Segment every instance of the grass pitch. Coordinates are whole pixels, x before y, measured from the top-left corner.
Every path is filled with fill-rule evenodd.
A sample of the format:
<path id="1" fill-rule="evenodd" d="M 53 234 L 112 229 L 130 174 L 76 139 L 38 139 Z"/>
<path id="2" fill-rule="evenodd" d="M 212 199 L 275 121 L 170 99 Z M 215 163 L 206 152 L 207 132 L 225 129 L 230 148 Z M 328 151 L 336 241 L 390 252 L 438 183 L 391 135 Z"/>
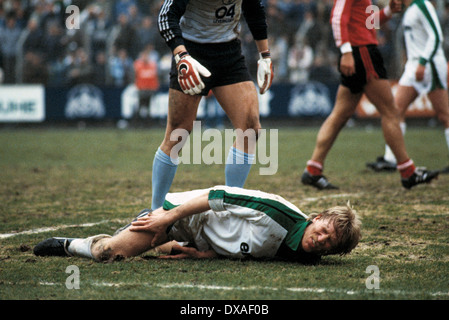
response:
<path id="1" fill-rule="evenodd" d="M 119 262 L 104 264 L 78 258 L 36 257 L 31 250 L 39 241 L 52 236 L 82 237 L 100 233 L 111 233 L 134 217 L 142 208 L 151 206 L 151 171 L 153 155 L 164 134 L 163 129 L 125 130 L 90 128 L 84 130 L 68 129 L 2 129 L 0 136 L 0 300 L 35 299 L 55 300 L 100 299 L 214 300 L 383 299 L 406 300 L 410 299 L 445 300 L 449 299 L 449 175 L 442 175 L 430 185 L 421 185 L 409 190 L 402 189 L 398 173 L 375 173 L 365 168 L 365 163 L 373 160 L 383 152 L 383 138 L 379 128 L 346 128 L 340 135 L 326 162 L 325 174 L 330 181 L 340 186 L 339 190 L 322 192 L 302 185 L 299 178 L 312 152 L 318 128 L 280 127 L 278 142 L 279 167 L 276 174 L 268 176 L 259 175 L 260 164 L 254 165 L 245 187 L 280 194 L 307 213 L 320 211 L 330 206 L 345 204 L 349 200 L 363 218 L 363 238 L 360 244 L 350 255 L 343 257 L 326 257 L 319 266 L 307 266 L 277 261 L 197 260 L 163 261 L 151 252 Z M 406 141 L 409 153 L 417 165 L 437 170 L 449 164 L 442 128 L 420 128 L 409 126 Z M 224 165 L 180 165 L 171 191 L 181 191 L 224 184 Z M 71 273 L 66 271 L 70 265 L 79 269 L 80 289 L 70 289 L 65 285 Z M 377 290 L 373 270 L 378 270 Z"/>

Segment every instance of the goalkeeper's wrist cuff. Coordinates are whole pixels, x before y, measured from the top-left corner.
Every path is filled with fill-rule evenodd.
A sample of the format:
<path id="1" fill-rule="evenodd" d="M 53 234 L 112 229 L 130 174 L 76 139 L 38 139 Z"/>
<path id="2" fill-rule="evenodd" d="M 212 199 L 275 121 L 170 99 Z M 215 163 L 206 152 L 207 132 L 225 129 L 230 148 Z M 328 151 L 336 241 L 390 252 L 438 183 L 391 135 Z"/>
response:
<path id="1" fill-rule="evenodd" d="M 261 59 L 263 59 L 270 58 L 271 56 L 270 51 L 268 50 L 264 51 L 259 53 Z"/>
<path id="2" fill-rule="evenodd" d="M 176 64 L 177 63 L 179 63 L 179 62 L 182 58 L 183 57 L 187 55 L 189 55 L 187 51 L 183 51 L 179 53 L 178 53 L 174 56 Z"/>

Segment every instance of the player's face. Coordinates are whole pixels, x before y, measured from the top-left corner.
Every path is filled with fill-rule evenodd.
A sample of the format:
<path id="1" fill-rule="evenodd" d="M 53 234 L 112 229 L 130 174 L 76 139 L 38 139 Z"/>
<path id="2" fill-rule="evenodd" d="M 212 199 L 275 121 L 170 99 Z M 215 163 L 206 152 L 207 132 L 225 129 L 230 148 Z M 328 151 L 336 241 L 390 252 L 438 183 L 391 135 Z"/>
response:
<path id="1" fill-rule="evenodd" d="M 338 241 L 335 228 L 333 222 L 328 219 L 324 219 L 320 216 L 316 216 L 312 221 L 312 222 L 306 229 L 302 239 L 302 244 L 303 250 L 307 252 L 320 254 L 324 254 L 332 249 L 337 245 Z"/>

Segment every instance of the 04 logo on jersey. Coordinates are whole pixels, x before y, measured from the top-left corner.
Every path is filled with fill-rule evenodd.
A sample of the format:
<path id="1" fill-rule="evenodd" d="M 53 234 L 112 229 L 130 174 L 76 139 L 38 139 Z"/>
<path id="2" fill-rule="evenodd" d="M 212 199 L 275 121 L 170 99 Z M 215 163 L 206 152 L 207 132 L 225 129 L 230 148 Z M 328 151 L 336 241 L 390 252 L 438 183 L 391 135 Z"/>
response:
<path id="1" fill-rule="evenodd" d="M 234 21 L 234 17 L 236 14 L 236 5 L 234 4 L 230 6 L 225 6 L 218 8 L 215 12 L 215 18 L 214 23 L 227 23 L 232 22 Z M 226 2 L 230 2 L 228 1 L 223 1 Z"/>

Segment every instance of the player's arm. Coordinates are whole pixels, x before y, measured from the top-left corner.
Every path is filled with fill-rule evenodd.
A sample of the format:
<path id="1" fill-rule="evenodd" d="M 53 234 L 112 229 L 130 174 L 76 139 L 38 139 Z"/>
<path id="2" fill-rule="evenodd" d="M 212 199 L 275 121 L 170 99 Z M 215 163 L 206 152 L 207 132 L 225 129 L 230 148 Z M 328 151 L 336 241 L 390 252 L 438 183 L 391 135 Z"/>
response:
<path id="1" fill-rule="evenodd" d="M 172 252 L 168 255 L 161 256 L 160 258 L 163 259 L 184 259 L 188 258 L 199 259 L 209 259 L 213 258 L 218 257 L 218 255 L 215 251 L 211 250 L 204 251 L 200 251 L 195 248 L 176 245 L 175 244 L 172 248 Z"/>
<path id="2" fill-rule="evenodd" d="M 161 35 L 165 41 L 172 51 L 179 46 L 184 45 L 184 41 L 182 36 L 182 32 L 179 24 L 181 18 L 185 12 L 187 6 L 188 0 L 165 0 L 159 12 L 158 21 L 158 28 Z"/>
<path id="3" fill-rule="evenodd" d="M 182 36 L 182 31 L 179 24 L 182 16 L 185 12 L 187 6 L 188 0 L 166 0 L 160 10 L 158 18 L 158 27 L 161 35 L 172 51 L 175 59 L 178 72 L 178 81 L 184 94 L 195 95 L 200 93 L 205 86 L 200 76 L 207 77 L 211 75 L 209 71 L 196 60 L 190 56 L 184 45 L 184 40 Z"/>
<path id="4" fill-rule="evenodd" d="M 352 76 L 355 72 L 355 64 L 354 59 L 352 53 L 352 47 L 349 38 L 349 34 L 348 27 L 353 1 L 354 0 L 336 0 L 333 7 L 332 14 L 331 23 L 334 40 L 337 47 L 339 48 L 342 55 L 340 61 L 340 71 L 343 75 L 348 76 Z"/>
<path id="5" fill-rule="evenodd" d="M 424 7 L 419 9 L 419 17 L 415 23 L 422 25 L 426 32 L 426 43 L 424 47 L 420 53 L 419 63 L 416 70 L 415 75 L 417 81 L 423 81 L 424 77 L 426 65 L 428 61 L 432 60 L 437 50 L 436 49 L 441 41 L 440 35 L 438 31 L 437 24 L 440 22 L 432 20 L 432 16 L 424 3 Z"/>
<path id="6" fill-rule="evenodd" d="M 168 211 L 167 211 L 162 208 L 157 209 L 150 215 L 140 218 L 132 223 L 129 231 L 140 232 L 152 232 L 155 234 L 152 241 L 152 246 L 155 246 L 159 244 L 160 239 L 164 239 L 167 228 L 172 225 L 177 221 L 186 217 L 206 211 L 210 209 L 210 206 L 208 200 L 208 193 L 205 194 L 192 199 Z"/>
<path id="7" fill-rule="evenodd" d="M 265 10 L 260 0 L 243 0 L 242 5 L 242 11 L 251 33 L 256 43 L 259 54 L 257 80 L 260 90 L 259 89 L 260 94 L 264 94 L 271 86 L 274 76 L 274 74 L 268 42 L 268 35 Z"/>
<path id="8" fill-rule="evenodd" d="M 401 12 L 403 7 L 402 4 L 402 0 L 390 0 L 389 4 L 385 7 L 378 13 L 379 15 L 379 19 L 380 25 L 381 25 L 390 19 L 393 15 L 393 14 Z"/>

